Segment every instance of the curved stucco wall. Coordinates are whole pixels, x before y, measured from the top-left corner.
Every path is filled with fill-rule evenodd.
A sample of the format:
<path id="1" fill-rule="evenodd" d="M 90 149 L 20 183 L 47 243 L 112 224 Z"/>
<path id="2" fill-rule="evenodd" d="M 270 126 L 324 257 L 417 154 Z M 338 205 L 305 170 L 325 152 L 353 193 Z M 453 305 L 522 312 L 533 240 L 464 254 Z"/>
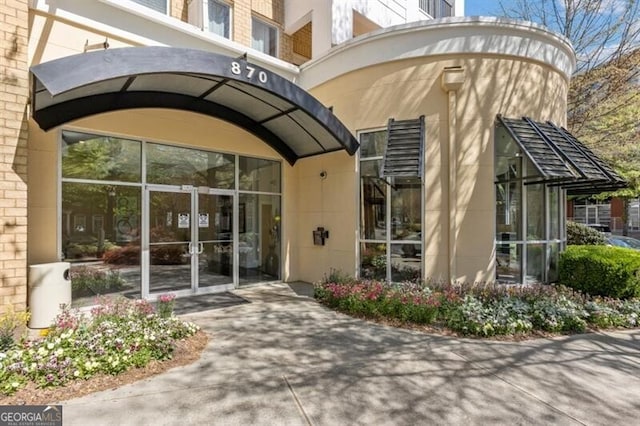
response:
<path id="1" fill-rule="evenodd" d="M 537 55 L 515 54 L 470 51 L 445 54 L 426 54 L 397 59 L 395 54 L 388 52 L 389 59 L 363 67 L 357 60 L 359 55 L 351 56 L 348 46 L 340 48 L 336 57 L 325 63 L 316 62 L 314 73 L 323 74 L 321 68 L 326 66 L 324 82 L 314 85 L 310 92 L 325 104 L 333 106 L 334 113 L 354 132 L 385 127 L 389 118 L 410 119 L 425 115 L 426 122 L 425 177 L 425 228 L 423 232 L 425 278 L 448 279 L 452 256 L 455 267 L 455 279 L 466 281 L 492 280 L 495 276 L 494 261 L 495 218 L 493 152 L 493 130 L 497 113 L 512 117 L 529 116 L 537 120 L 551 120 L 560 124 L 565 124 L 568 74 L 571 70 L 572 52 L 562 39 L 550 37 L 547 51 L 569 49 L 558 64 Z M 299 242 L 302 279 L 317 280 L 332 267 L 351 272 L 357 268 L 355 249 L 357 245 L 357 158 L 337 155 L 303 160 L 298 189 L 300 197 L 307 193 L 320 194 L 325 201 L 302 205 L 298 219 L 303 240 L 313 224 L 320 221 L 338 236 L 338 240 L 328 239 L 329 251 L 306 246 Z M 451 66 L 464 69 L 465 79 L 457 94 L 455 113 L 455 127 L 451 128 L 450 99 L 441 84 L 443 71 Z M 381 51 L 380 38 L 375 36 L 353 44 L 359 51 L 365 47 L 374 54 Z M 525 26 L 519 29 L 521 38 L 530 30 L 541 44 L 549 34 Z M 338 175 L 332 186 L 316 178 L 319 170 L 326 170 L 328 177 Z M 497 26 L 491 40 L 502 46 L 501 27 Z M 343 72 L 329 69 L 334 60 L 341 60 Z M 449 185 L 450 167 L 455 169 L 455 185 Z M 450 251 L 448 244 L 452 228 L 454 251 Z M 454 142 L 453 159 L 449 158 L 450 140 Z M 451 192 L 454 208 L 448 205 Z M 504 36 L 513 41 L 513 34 Z M 449 213 L 455 209 L 455 218 Z"/>
<path id="2" fill-rule="evenodd" d="M 455 17 L 442 19 L 416 22 L 385 28 L 353 39 L 334 48 L 322 57 L 306 63 L 301 67 L 299 76 L 295 80 L 302 88 L 310 89 L 349 72 L 392 61 L 441 55 L 471 54 L 513 56 L 542 63 L 554 69 L 569 79 L 575 69 L 576 61 L 575 54 L 569 40 L 537 24 L 503 18 L 489 17 Z"/>

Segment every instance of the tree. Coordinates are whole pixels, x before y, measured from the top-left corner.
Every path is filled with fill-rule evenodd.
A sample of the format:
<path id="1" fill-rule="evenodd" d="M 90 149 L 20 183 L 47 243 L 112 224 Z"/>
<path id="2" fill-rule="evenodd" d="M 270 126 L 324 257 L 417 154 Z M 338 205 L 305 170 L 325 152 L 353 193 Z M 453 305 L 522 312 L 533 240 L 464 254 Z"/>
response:
<path id="1" fill-rule="evenodd" d="M 629 182 L 629 188 L 605 196 L 619 196 L 626 200 L 640 195 L 640 113 L 640 1 L 633 0 L 499 0 L 503 16 L 539 23 L 567 37 L 572 43 L 577 55 L 577 67 L 571 82 L 568 98 L 567 119 L 567 128 L 594 151 L 598 156 L 611 163 L 619 174 Z"/>
<path id="2" fill-rule="evenodd" d="M 616 113 L 621 109 L 640 102 L 640 95 L 637 89 L 640 77 L 639 57 L 640 37 L 640 2 L 632 0 L 500 0 L 501 11 L 504 16 L 538 23 L 565 36 L 571 41 L 577 56 L 577 67 L 570 89 L 568 104 L 568 128 L 579 137 L 590 131 L 586 126 L 593 121 Z M 617 135 L 617 130 L 623 131 L 637 120 L 617 121 L 617 129 L 610 129 Z M 629 90 L 630 86 L 635 86 L 635 90 Z"/>

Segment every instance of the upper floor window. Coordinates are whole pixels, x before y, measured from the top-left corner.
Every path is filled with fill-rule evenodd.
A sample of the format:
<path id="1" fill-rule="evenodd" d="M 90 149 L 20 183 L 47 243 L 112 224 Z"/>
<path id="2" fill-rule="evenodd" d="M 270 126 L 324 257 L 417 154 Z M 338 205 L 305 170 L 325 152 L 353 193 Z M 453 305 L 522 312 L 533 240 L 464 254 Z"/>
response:
<path id="1" fill-rule="evenodd" d="M 164 14 L 168 14 L 168 0 L 132 0 L 134 2 L 152 9 Z"/>
<path id="2" fill-rule="evenodd" d="M 278 33 L 277 28 L 253 17 L 252 20 L 252 48 L 260 51 L 272 56 L 277 56 L 277 43 Z"/>
<path id="3" fill-rule="evenodd" d="M 230 23 L 231 9 L 229 5 L 225 3 L 213 0 L 208 0 L 208 28 L 210 32 L 226 38 L 230 38 Z"/>
<path id="4" fill-rule="evenodd" d="M 453 16 L 453 0 L 419 0 L 419 9 L 429 15 L 434 19 L 446 17 Z"/>

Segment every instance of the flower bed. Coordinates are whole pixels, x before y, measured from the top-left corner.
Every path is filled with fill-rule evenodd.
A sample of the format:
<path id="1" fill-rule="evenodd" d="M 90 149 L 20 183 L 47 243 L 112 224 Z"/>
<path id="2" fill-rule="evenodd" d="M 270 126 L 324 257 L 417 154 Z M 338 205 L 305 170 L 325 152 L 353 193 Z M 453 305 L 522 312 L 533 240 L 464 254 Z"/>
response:
<path id="1" fill-rule="evenodd" d="M 437 283 L 419 284 L 413 283 L 389 284 L 378 281 L 347 280 L 339 281 L 329 280 L 315 285 L 315 297 L 326 306 L 351 314 L 377 319 L 392 319 L 407 323 L 443 326 L 463 335 L 484 336 L 527 334 L 535 332 L 568 333 L 582 332 L 589 328 L 605 328 L 616 327 L 633 328 L 640 326 L 640 299 L 621 300 L 608 298 L 588 297 L 565 287 L 544 285 L 511 286 L 496 284 L 457 284 Z"/>
<path id="2" fill-rule="evenodd" d="M 171 358 L 175 341 L 195 334 L 199 330 L 195 324 L 184 322 L 173 316 L 164 318 L 157 314 L 149 302 L 142 300 L 115 299 L 101 298 L 97 306 L 93 308 L 90 315 L 84 315 L 75 310 L 65 309 L 57 318 L 44 337 L 34 340 L 24 340 L 0 352 L 0 392 L 10 395 L 30 381 L 41 387 L 60 386 L 70 381 L 87 379 L 100 373 L 118 374 L 130 368 L 146 366 L 151 360 L 163 360 Z"/>

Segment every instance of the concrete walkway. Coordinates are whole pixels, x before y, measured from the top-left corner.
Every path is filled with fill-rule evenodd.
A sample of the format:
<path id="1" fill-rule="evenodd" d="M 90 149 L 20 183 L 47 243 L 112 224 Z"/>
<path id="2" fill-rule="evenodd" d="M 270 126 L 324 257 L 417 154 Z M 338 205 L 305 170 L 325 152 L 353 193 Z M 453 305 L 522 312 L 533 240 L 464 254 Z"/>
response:
<path id="1" fill-rule="evenodd" d="M 518 342 L 500 342 L 443 337 L 376 325 L 333 312 L 294 292 L 285 284 L 239 290 L 233 293 L 251 302 L 185 315 L 212 335 L 211 342 L 198 362 L 134 384 L 70 401 L 63 405 L 64 425 L 312 425 L 541 424 L 568 424 L 613 425 L 638 424 L 640 413 L 640 331 L 593 334 Z"/>

